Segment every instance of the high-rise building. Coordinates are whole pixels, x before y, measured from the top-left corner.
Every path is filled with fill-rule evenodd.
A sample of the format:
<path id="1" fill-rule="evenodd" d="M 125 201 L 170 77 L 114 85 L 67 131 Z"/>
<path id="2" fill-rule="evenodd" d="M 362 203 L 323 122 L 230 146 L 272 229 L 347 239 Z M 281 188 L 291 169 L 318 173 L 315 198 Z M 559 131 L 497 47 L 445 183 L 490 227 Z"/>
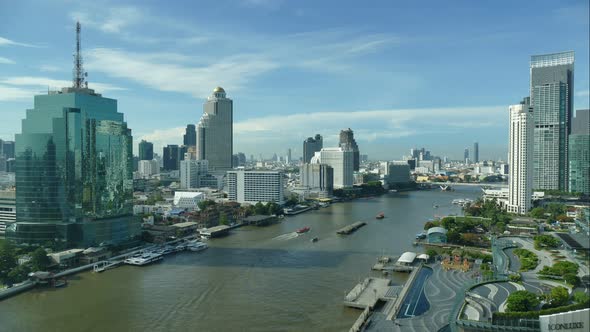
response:
<path id="1" fill-rule="evenodd" d="M 315 154 L 310 163 L 312 164 L 317 163 L 326 164 L 333 168 L 333 181 L 334 189 L 347 188 L 352 187 L 354 183 L 353 156 L 354 155 L 353 151 L 343 149 L 341 146 L 336 148 L 324 148 Z"/>
<path id="2" fill-rule="evenodd" d="M 0 156 L 4 156 L 7 159 L 14 158 L 15 152 L 15 142 L 13 141 L 4 141 L 0 139 Z"/>
<path id="3" fill-rule="evenodd" d="M 184 160 L 180 162 L 180 188 L 184 189 L 188 189 L 197 188 L 201 187 L 200 178 L 208 173 L 208 160 Z"/>
<path id="4" fill-rule="evenodd" d="M 339 137 L 339 146 L 346 150 L 349 150 L 353 152 L 353 170 L 358 171 L 360 167 L 360 155 L 358 146 L 354 137 L 354 132 L 349 128 L 341 131 Z"/>
<path id="5" fill-rule="evenodd" d="M 12 224 L 16 221 L 16 209 L 15 190 L 0 190 L 0 237 L 5 235 L 6 228 Z"/>
<path id="6" fill-rule="evenodd" d="M 285 162 L 286 164 L 290 164 L 292 161 L 291 148 L 288 148 L 286 157 Z"/>
<path id="7" fill-rule="evenodd" d="M 479 161 L 479 146 L 478 142 L 474 142 L 473 149 L 473 161 L 474 163 L 478 163 Z"/>
<path id="8" fill-rule="evenodd" d="M 323 139 L 321 135 L 316 133 L 315 137 L 308 137 L 303 143 L 303 163 L 310 163 L 311 160 L 315 153 L 319 151 L 323 148 Z"/>
<path id="9" fill-rule="evenodd" d="M 580 192 L 590 196 L 590 109 L 576 110 L 576 116 L 572 122 L 572 132 L 569 138 L 569 192 Z"/>
<path id="10" fill-rule="evenodd" d="M 530 208 L 531 204 L 532 186 L 532 175 L 533 169 L 532 165 L 533 151 L 534 124 L 533 109 L 529 103 L 529 98 L 525 98 L 521 104 L 509 106 L 509 113 L 510 120 L 509 129 L 509 198 L 507 208 L 509 212 L 521 214 L 526 214 Z"/>
<path id="11" fill-rule="evenodd" d="M 381 171 L 384 179 L 389 185 L 393 185 L 397 184 L 410 182 L 410 166 L 407 161 L 392 161 L 390 162 L 382 162 L 381 167 Z M 425 160 L 420 163 L 426 162 Z"/>
<path id="12" fill-rule="evenodd" d="M 150 160 L 154 159 L 153 147 L 153 143 L 142 140 L 139 144 L 139 160 Z"/>
<path id="13" fill-rule="evenodd" d="M 469 163 L 469 149 L 466 147 L 464 150 L 464 161 L 465 163 Z"/>
<path id="14" fill-rule="evenodd" d="M 183 144 L 186 146 L 196 146 L 196 128 L 194 124 L 188 124 L 186 128 L 185 133 L 183 137 Z"/>
<path id="15" fill-rule="evenodd" d="M 133 217 L 132 137 L 123 115 L 117 111 L 117 100 L 105 98 L 88 87 L 80 53 L 80 26 L 78 22 L 73 86 L 34 97 L 34 108 L 27 110 L 26 117 L 22 122 L 22 132 L 16 135 L 16 222 L 7 229 L 7 237 L 18 243 L 39 244 L 61 240 L 68 246 L 86 246 L 97 245 L 103 242 L 120 243 L 132 238 L 139 233 L 139 224 Z"/>
<path id="16" fill-rule="evenodd" d="M 574 51 L 560 53 L 531 56 L 530 69 L 530 89 L 534 120 L 533 185 L 535 189 L 567 190 L 568 179 L 568 143 L 571 127 L 574 73 Z"/>
<path id="17" fill-rule="evenodd" d="M 142 178 L 150 178 L 151 176 L 159 174 L 160 170 L 157 160 L 153 159 L 154 160 L 140 160 L 138 164 L 138 172 Z"/>
<path id="18" fill-rule="evenodd" d="M 180 155 L 181 151 L 178 145 L 169 145 L 163 148 L 163 166 L 164 170 L 170 171 L 179 169 L 180 161 L 181 160 Z"/>
<path id="19" fill-rule="evenodd" d="M 327 194 L 331 194 L 333 189 L 334 175 L 334 171 L 332 167 L 326 164 L 313 163 L 315 164 L 303 164 L 300 168 L 300 172 L 301 186 L 306 187 L 312 191 L 326 192 Z"/>
<path id="20" fill-rule="evenodd" d="M 209 164 L 209 170 L 215 172 L 220 172 L 228 170 L 232 168 L 233 143 L 233 101 L 227 97 L 224 88 L 218 87 L 214 89 L 213 93 L 204 104 L 203 108 L 204 112 L 197 126 L 197 159 L 202 160 L 208 160 Z"/>
<path id="21" fill-rule="evenodd" d="M 272 202 L 279 204 L 284 204 L 283 173 L 279 171 L 248 171 L 241 169 L 232 171 L 227 171 L 228 200 L 243 203 L 255 204 L 262 201 L 263 203 Z"/>

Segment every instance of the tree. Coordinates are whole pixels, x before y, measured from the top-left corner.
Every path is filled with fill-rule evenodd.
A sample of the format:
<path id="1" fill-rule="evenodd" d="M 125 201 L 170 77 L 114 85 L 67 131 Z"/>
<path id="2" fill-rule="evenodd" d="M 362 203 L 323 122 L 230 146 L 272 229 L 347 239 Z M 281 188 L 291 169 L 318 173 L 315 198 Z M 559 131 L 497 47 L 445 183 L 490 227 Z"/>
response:
<path id="1" fill-rule="evenodd" d="M 40 247 L 33 251 L 31 255 L 31 260 L 30 262 L 32 267 L 34 271 L 46 271 L 47 269 L 51 264 L 51 259 L 47 256 L 47 252 L 42 248 Z"/>
<path id="2" fill-rule="evenodd" d="M 545 209 L 541 207 L 535 207 L 537 208 L 533 208 L 530 212 L 531 217 L 538 219 L 544 219 L 545 217 Z"/>
<path id="3" fill-rule="evenodd" d="M 536 294 L 525 290 L 520 290 L 512 293 L 508 296 L 507 301 L 507 311 L 512 312 L 521 312 L 530 311 L 536 308 L 540 303 L 540 302 Z"/>
<path id="4" fill-rule="evenodd" d="M 556 307 L 561 306 L 566 304 L 569 298 L 569 294 L 567 289 L 566 288 L 561 286 L 557 286 L 551 290 L 550 297 L 550 302 L 552 306 Z"/>
<path id="5" fill-rule="evenodd" d="M 228 219 L 226 215 L 224 214 L 226 213 L 222 213 L 220 214 L 219 223 L 221 225 L 227 225 L 228 223 Z"/>
<path id="6" fill-rule="evenodd" d="M 427 230 L 433 227 L 437 227 L 441 224 L 440 223 L 435 221 L 436 222 L 429 221 L 427 222 L 426 222 L 424 226 L 424 230 Z"/>
<path id="7" fill-rule="evenodd" d="M 575 293 L 574 291 L 573 298 L 574 302 L 579 303 L 587 303 L 589 300 L 590 302 L 590 296 L 584 292 L 582 291 L 576 291 Z"/>
<path id="8" fill-rule="evenodd" d="M 460 244 L 461 242 L 461 234 L 458 232 L 454 230 L 449 230 L 447 233 L 447 242 L 449 243 Z"/>
<path id="9" fill-rule="evenodd" d="M 19 265 L 14 268 L 9 272 L 8 277 L 11 283 L 14 283 L 23 281 L 27 279 L 28 275 L 31 271 L 30 267 L 26 264 L 21 264 L 23 265 Z"/>
<path id="10" fill-rule="evenodd" d="M 154 241 L 154 237 L 151 233 L 147 231 L 143 231 L 141 234 L 141 240 L 144 242 L 152 243 Z"/>
<path id="11" fill-rule="evenodd" d="M 437 251 L 433 249 L 428 249 L 426 252 L 426 254 L 432 258 L 433 258 L 438 255 Z"/>
<path id="12" fill-rule="evenodd" d="M 14 249 L 10 243 L 3 240 L 0 244 L 0 282 L 5 283 L 11 283 L 11 278 L 10 280 L 9 273 L 17 266 L 17 262 L 16 255 Z"/>
<path id="13" fill-rule="evenodd" d="M 498 233 L 502 233 L 504 232 L 506 228 L 506 224 L 503 222 L 499 222 L 495 224 L 496 230 L 497 228 Z"/>
<path id="14" fill-rule="evenodd" d="M 254 210 L 256 215 L 262 215 L 266 213 L 266 207 L 261 202 L 257 202 L 254 206 Z"/>
<path id="15" fill-rule="evenodd" d="M 567 273 L 563 275 L 564 280 L 569 284 L 575 287 L 576 286 L 580 283 L 580 279 L 576 274 L 572 273 Z"/>
<path id="16" fill-rule="evenodd" d="M 198 207 L 201 211 L 205 210 L 210 206 L 214 206 L 217 204 L 212 200 L 203 200 L 198 203 Z"/>

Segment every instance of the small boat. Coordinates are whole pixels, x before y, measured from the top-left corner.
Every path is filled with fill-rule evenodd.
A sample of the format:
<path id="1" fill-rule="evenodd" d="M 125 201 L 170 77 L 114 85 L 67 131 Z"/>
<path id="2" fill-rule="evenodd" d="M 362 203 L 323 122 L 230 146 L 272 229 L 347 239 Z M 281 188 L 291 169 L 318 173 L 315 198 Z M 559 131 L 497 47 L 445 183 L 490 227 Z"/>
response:
<path id="1" fill-rule="evenodd" d="M 303 228 L 299 229 L 295 232 L 299 234 L 300 234 L 308 232 L 310 229 L 310 227 L 305 227 Z"/>
<path id="2" fill-rule="evenodd" d="M 416 234 L 416 239 L 425 239 L 427 235 L 425 232 L 421 232 L 421 233 Z"/>
<path id="3" fill-rule="evenodd" d="M 193 243 L 187 246 L 187 249 L 191 251 L 196 252 L 204 250 L 208 248 L 208 245 L 202 242 L 195 242 L 197 243 Z"/>
<path id="4" fill-rule="evenodd" d="M 434 203 L 433 208 L 437 208 L 440 206 L 436 204 L 435 205 Z"/>
<path id="5" fill-rule="evenodd" d="M 315 242 L 314 243 L 318 241 L 320 239 L 316 237 L 315 237 L 311 239 L 311 242 Z"/>
<path id="6" fill-rule="evenodd" d="M 385 217 L 383 212 L 380 212 L 380 213 L 376 215 L 376 219 L 383 219 Z"/>
<path id="7" fill-rule="evenodd" d="M 67 284 L 67 280 L 65 279 L 59 279 L 54 282 L 54 287 L 56 288 L 65 287 Z"/>

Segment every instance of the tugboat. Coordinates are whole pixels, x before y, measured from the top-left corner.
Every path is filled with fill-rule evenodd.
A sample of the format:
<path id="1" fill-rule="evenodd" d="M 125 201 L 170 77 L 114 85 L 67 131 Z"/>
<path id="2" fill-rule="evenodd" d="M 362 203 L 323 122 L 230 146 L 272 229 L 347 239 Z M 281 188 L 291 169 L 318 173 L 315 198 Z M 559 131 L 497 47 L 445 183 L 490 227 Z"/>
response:
<path id="1" fill-rule="evenodd" d="M 384 218 L 384 214 L 385 213 L 381 212 L 380 213 L 376 215 L 376 219 L 382 219 Z"/>
<path id="2" fill-rule="evenodd" d="M 310 227 L 305 227 L 303 228 L 299 229 L 295 232 L 299 234 L 300 234 L 308 232 L 310 229 Z"/>

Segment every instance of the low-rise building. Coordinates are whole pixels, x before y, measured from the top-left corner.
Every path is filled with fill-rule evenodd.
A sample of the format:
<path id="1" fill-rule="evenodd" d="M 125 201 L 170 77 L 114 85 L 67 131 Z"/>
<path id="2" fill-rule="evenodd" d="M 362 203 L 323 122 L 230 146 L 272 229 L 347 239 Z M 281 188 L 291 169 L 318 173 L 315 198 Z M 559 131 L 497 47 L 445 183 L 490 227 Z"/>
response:
<path id="1" fill-rule="evenodd" d="M 191 192 L 177 191 L 174 195 L 174 206 L 177 208 L 183 209 L 191 211 L 198 209 L 198 203 L 203 200 L 205 196 L 202 192 Z"/>
<path id="2" fill-rule="evenodd" d="M 233 171 L 227 171 L 228 200 L 240 203 L 256 204 L 258 202 L 272 202 L 280 204 L 284 203 L 283 173 L 279 171 L 256 171 L 237 170 Z"/>
<path id="3" fill-rule="evenodd" d="M 16 222 L 16 209 L 15 190 L 4 190 L 0 192 L 0 236 L 4 235 L 7 227 L 12 223 Z"/>

